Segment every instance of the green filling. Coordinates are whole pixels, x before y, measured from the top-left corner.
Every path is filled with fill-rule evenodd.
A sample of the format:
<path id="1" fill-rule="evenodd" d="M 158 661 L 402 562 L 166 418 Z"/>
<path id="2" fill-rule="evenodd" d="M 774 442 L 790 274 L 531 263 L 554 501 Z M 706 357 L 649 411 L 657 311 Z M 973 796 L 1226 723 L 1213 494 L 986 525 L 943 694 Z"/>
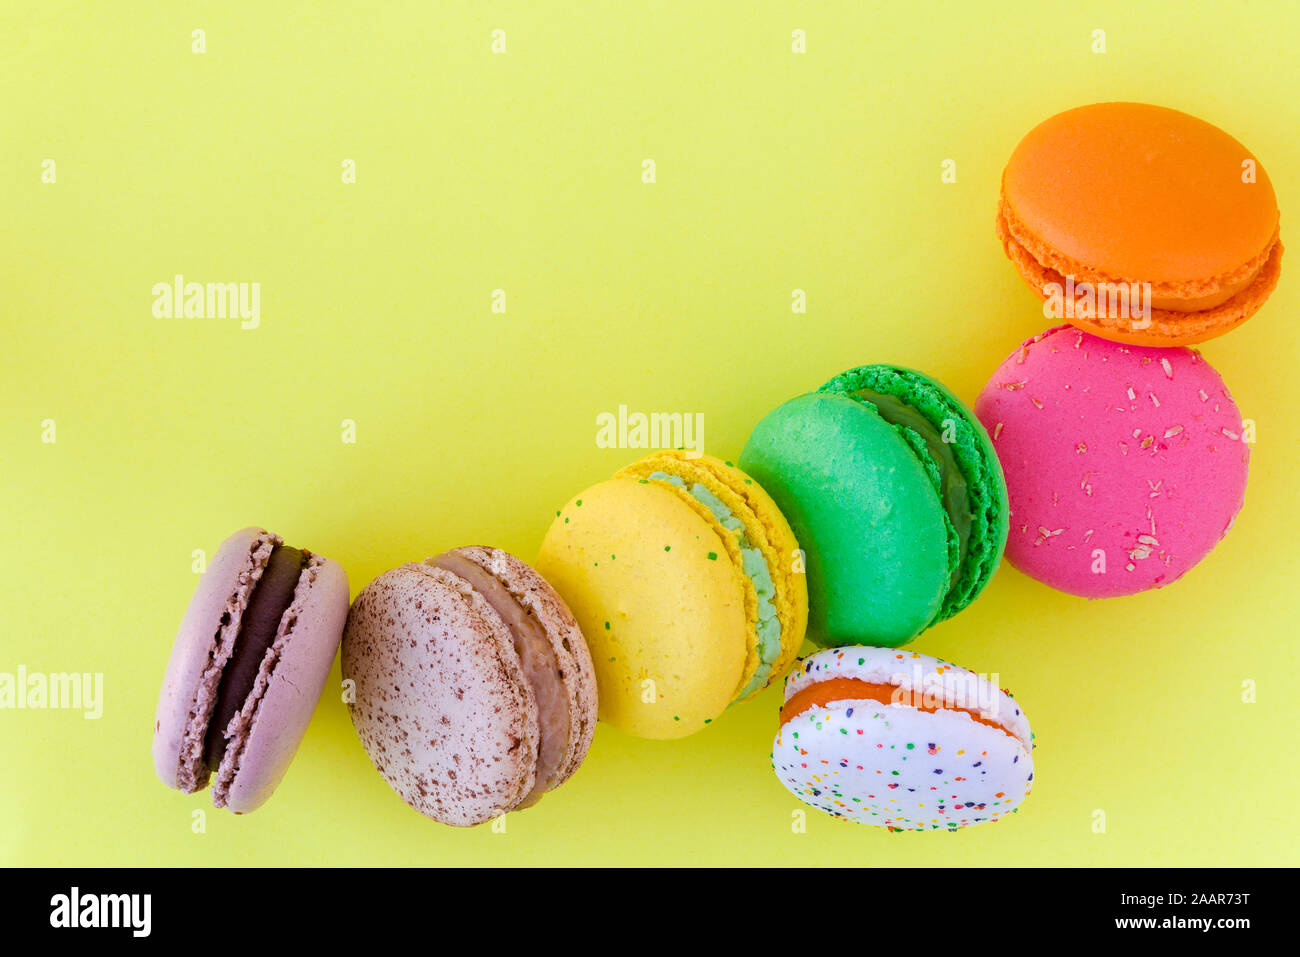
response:
<path id="1" fill-rule="evenodd" d="M 890 424 L 906 427 L 920 436 L 940 472 L 943 506 L 958 537 L 959 553 L 958 569 L 964 567 L 972 521 L 972 511 L 967 483 L 958 466 L 951 444 L 944 442 L 940 433 L 933 424 L 917 410 L 896 397 L 875 392 L 868 389 L 859 389 L 854 394 L 875 406 L 879 415 Z"/>
<path id="2" fill-rule="evenodd" d="M 759 663 L 751 680 L 737 696 L 737 700 L 746 697 L 765 683 L 781 650 L 781 626 L 774 602 L 776 591 L 771 571 L 758 548 L 754 547 L 747 537 L 743 523 L 733 515 L 729 508 L 701 484 L 696 483 L 687 488 L 686 482 L 681 477 L 660 471 L 648 475 L 648 479 L 664 481 L 687 490 L 695 499 L 708 508 L 716 520 L 726 529 L 737 533 L 742 559 L 742 572 L 752 581 L 757 597 L 758 614 L 757 629 Z"/>

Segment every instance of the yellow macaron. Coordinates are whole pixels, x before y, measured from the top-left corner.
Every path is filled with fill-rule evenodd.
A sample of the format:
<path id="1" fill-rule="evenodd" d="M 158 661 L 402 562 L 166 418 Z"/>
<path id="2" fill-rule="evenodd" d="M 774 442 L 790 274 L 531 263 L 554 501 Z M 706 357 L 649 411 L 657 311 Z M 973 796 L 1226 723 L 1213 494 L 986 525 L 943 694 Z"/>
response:
<path id="1" fill-rule="evenodd" d="M 541 546 L 537 567 L 569 604 L 590 646 L 598 684 L 601 719 L 632 735 L 661 739 L 683 737 L 714 721 L 730 704 L 757 693 L 787 671 L 803 641 L 808 611 L 803 555 L 786 520 L 768 494 L 744 472 L 716 458 L 668 451 L 649 455 L 575 497 L 559 511 Z"/>

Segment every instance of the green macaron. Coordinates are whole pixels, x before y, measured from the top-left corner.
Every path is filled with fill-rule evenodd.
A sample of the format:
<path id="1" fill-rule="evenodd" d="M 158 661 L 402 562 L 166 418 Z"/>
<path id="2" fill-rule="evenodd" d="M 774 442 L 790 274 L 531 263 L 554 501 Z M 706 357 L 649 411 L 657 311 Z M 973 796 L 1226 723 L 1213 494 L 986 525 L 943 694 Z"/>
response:
<path id="1" fill-rule="evenodd" d="M 753 429 L 738 462 L 775 499 L 805 551 L 810 608 L 809 637 L 821 645 L 864 644 L 896 647 L 963 609 L 980 593 L 998 566 L 1007 536 L 1008 508 L 1005 482 L 989 437 L 976 417 L 944 385 L 914 370 L 888 365 L 867 365 L 839 374 L 815 392 L 793 398 L 772 411 Z"/>

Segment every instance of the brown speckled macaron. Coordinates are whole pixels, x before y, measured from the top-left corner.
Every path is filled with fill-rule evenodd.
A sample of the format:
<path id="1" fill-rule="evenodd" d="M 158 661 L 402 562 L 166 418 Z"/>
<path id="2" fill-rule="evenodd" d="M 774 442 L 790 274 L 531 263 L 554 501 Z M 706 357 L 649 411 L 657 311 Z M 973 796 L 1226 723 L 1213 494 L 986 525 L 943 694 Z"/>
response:
<path id="1" fill-rule="evenodd" d="M 342 674 L 355 685 L 350 714 L 366 752 L 381 775 L 410 807 L 442 823 L 467 827 L 531 805 L 571 776 L 588 753 L 597 719 L 596 683 L 588 648 L 570 611 L 550 585 L 528 565 L 498 548 L 466 547 L 388 571 L 369 583 L 352 604 L 342 644 Z"/>

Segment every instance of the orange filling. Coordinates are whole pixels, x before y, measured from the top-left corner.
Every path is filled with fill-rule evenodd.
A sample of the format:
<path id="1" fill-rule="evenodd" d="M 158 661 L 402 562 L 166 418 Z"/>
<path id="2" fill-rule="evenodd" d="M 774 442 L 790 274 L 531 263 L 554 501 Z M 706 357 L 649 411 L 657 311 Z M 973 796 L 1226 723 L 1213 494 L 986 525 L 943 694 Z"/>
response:
<path id="1" fill-rule="evenodd" d="M 810 685 L 792 696 L 781 709 L 779 722 L 783 725 L 814 708 L 827 708 L 832 702 L 851 700 L 872 700 L 884 704 L 903 704 L 918 710 L 934 713 L 939 710 L 964 711 L 976 721 L 1014 737 L 1011 731 L 997 721 L 983 717 L 979 713 L 968 708 L 953 707 L 926 702 L 924 690 L 913 692 L 898 686 L 848 678 L 831 678 Z"/>

